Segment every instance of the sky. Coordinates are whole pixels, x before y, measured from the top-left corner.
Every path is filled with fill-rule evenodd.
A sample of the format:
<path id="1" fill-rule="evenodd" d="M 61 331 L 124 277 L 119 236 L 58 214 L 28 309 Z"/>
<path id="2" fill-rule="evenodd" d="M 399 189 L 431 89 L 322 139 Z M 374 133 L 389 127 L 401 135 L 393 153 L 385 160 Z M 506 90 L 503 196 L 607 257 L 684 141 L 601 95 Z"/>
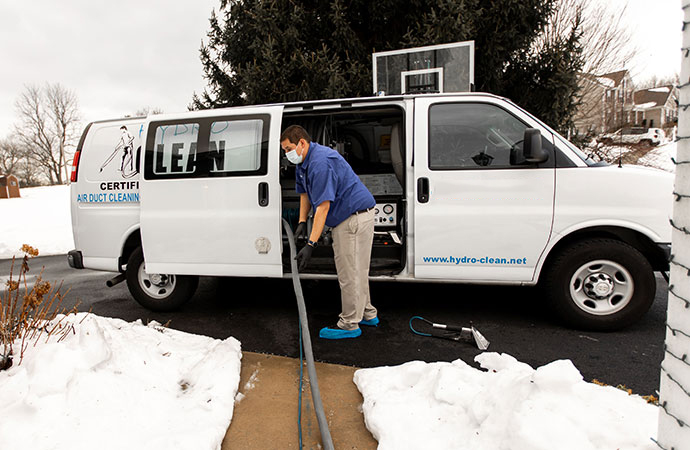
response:
<path id="1" fill-rule="evenodd" d="M 22 2 L 14 0 L 0 0 L 0 138 L 9 137 L 16 122 L 15 103 L 25 86 L 57 83 L 75 92 L 78 99 L 83 125 L 91 121 L 132 115 L 145 107 L 158 108 L 168 113 L 185 111 L 195 92 L 200 93 L 204 88 L 203 70 L 199 58 L 199 49 L 208 29 L 211 10 L 218 7 L 219 0 L 122 0 L 115 2 L 96 0 L 33 0 Z M 627 20 L 640 52 L 632 73 L 634 81 L 641 81 L 654 75 L 663 77 L 679 72 L 682 16 L 680 0 L 608 0 L 613 8 L 628 4 Z"/>
<path id="2" fill-rule="evenodd" d="M 640 82 L 654 75 L 660 78 L 680 73 L 680 66 L 682 39 L 682 28 L 683 16 L 680 3 L 688 3 L 684 0 L 598 0 L 604 3 L 608 3 L 614 8 L 627 6 L 623 21 L 627 22 L 632 32 L 633 43 L 637 48 L 638 52 L 636 60 L 632 63 L 630 68 L 633 81 Z"/>
<path id="3" fill-rule="evenodd" d="M 168 112 L 185 111 L 195 92 L 201 92 L 205 86 L 199 54 L 199 49 L 208 29 L 211 10 L 219 4 L 219 0 L 144 0 L 120 0 L 116 2 L 97 0 L 32 0 L 28 1 L 0 0 L 0 60 L 3 67 L 0 71 L 0 137 L 7 137 L 16 120 L 14 103 L 26 85 L 33 84 L 58 83 L 75 92 L 78 98 L 83 124 L 93 121 L 132 115 L 144 107 L 156 107 Z"/>

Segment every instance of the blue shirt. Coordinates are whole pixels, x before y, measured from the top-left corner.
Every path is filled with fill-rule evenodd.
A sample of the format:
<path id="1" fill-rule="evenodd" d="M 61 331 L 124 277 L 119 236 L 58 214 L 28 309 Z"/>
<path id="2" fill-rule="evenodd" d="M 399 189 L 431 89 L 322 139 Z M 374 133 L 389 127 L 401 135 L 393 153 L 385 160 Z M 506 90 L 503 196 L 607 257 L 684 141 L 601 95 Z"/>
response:
<path id="1" fill-rule="evenodd" d="M 374 207 L 376 203 L 373 196 L 341 155 L 336 151 L 328 147 L 312 142 L 305 158 L 302 163 L 296 166 L 296 193 L 306 193 L 314 210 L 324 201 L 331 201 L 325 223 L 328 227 L 335 227 L 355 212 L 369 208 Z"/>

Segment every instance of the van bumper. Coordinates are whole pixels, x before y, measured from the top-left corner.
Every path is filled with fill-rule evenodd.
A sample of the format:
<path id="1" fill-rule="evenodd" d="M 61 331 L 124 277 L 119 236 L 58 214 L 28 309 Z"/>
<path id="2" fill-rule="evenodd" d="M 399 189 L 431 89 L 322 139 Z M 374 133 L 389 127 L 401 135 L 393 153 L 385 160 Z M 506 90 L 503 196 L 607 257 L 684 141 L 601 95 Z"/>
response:
<path id="1" fill-rule="evenodd" d="M 83 269 L 84 267 L 83 263 L 83 259 L 81 251 L 75 250 L 71 250 L 73 251 L 69 251 L 67 256 L 69 265 L 70 267 L 78 269 Z"/>

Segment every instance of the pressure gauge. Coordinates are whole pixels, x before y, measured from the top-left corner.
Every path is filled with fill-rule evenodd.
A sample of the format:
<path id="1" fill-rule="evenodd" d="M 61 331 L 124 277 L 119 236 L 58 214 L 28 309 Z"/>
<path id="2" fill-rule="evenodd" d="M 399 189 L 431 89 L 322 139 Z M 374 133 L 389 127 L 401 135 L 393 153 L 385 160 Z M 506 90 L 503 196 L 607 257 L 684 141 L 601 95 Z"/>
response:
<path id="1" fill-rule="evenodd" d="M 383 206 L 383 212 L 386 214 L 390 214 L 394 211 L 394 207 L 392 205 L 388 204 L 387 204 Z"/>

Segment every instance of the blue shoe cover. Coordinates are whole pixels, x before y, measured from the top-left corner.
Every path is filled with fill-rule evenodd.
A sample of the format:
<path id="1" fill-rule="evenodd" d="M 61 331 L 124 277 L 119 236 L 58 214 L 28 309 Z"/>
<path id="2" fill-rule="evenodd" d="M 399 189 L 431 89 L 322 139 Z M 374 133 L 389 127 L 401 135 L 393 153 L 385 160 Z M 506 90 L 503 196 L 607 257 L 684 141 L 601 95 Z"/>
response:
<path id="1" fill-rule="evenodd" d="M 362 333 L 361 329 L 349 330 L 344 330 L 337 327 L 336 328 L 324 327 L 319 331 L 319 337 L 326 339 L 337 339 L 354 338 L 359 337 Z"/>
<path id="2" fill-rule="evenodd" d="M 374 326 L 378 326 L 379 322 L 379 318 L 378 317 L 374 317 L 374 318 L 367 320 L 363 320 L 359 322 L 359 325 Z"/>

